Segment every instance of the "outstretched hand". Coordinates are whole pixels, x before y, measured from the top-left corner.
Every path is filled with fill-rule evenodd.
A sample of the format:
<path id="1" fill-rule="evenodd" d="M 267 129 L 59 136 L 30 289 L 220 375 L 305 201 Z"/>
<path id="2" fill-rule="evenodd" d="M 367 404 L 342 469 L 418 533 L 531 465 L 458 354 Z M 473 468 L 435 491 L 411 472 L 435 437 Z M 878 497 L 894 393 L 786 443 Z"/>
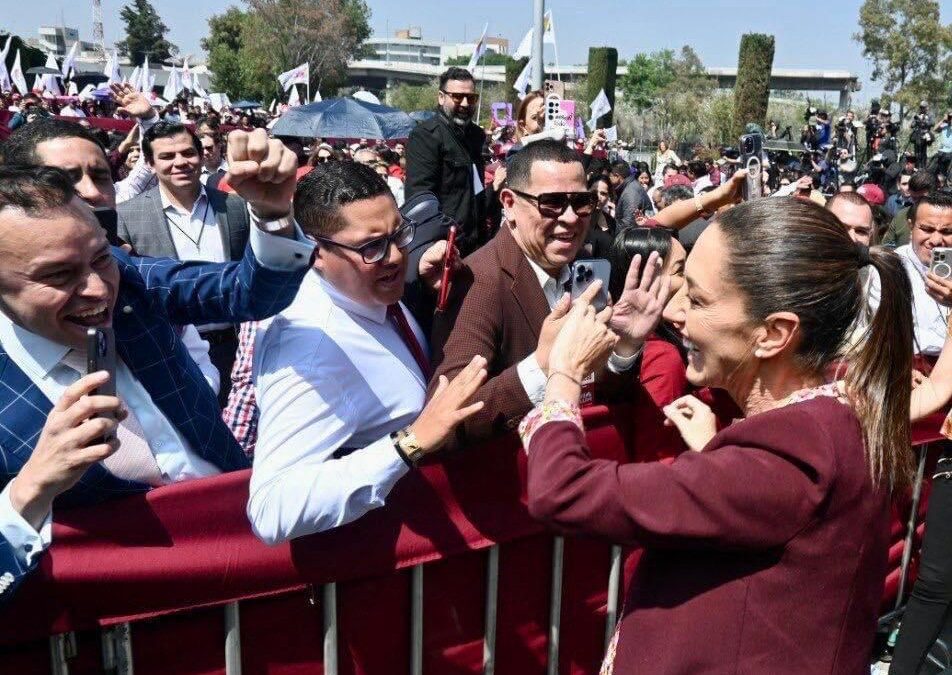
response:
<path id="1" fill-rule="evenodd" d="M 486 380 L 487 374 L 485 357 L 477 356 L 450 381 L 444 375 L 440 375 L 439 383 L 432 397 L 410 428 L 426 455 L 439 449 L 446 441 L 455 427 L 483 408 L 484 401 L 471 402 L 472 398 Z"/>
<path id="2" fill-rule="evenodd" d="M 143 120 L 152 118 L 156 113 L 148 97 L 143 93 L 138 91 L 130 84 L 122 84 L 116 83 L 110 85 L 110 90 L 113 100 L 117 103 L 119 112 L 123 112 L 132 117 Z"/>
<path id="3" fill-rule="evenodd" d="M 657 252 L 651 252 L 643 273 L 639 274 L 641 263 L 641 255 L 635 255 L 627 273 L 623 290 L 614 306 L 610 326 L 618 335 L 620 339 L 616 351 L 620 356 L 630 356 L 637 352 L 647 337 L 655 328 L 659 322 L 670 291 L 670 275 L 663 273 L 661 269 L 661 259 Z"/>

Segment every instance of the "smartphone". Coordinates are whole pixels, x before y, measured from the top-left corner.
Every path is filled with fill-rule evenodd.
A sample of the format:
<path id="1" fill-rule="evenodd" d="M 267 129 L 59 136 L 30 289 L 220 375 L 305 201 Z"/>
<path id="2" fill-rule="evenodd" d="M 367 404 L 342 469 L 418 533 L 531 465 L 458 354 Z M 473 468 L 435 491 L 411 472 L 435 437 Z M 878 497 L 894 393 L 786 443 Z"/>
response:
<path id="1" fill-rule="evenodd" d="M 941 278 L 946 279 L 952 278 L 952 248 L 944 247 L 937 247 L 932 250 L 931 262 L 929 272 Z"/>
<path id="2" fill-rule="evenodd" d="M 763 147 L 763 137 L 759 134 L 746 134 L 740 137 L 740 167 L 748 169 L 748 176 L 745 182 L 743 198 L 749 200 L 763 197 L 762 159 Z"/>
<path id="3" fill-rule="evenodd" d="M 546 79 L 543 84 L 543 91 L 546 96 L 553 94 L 564 98 L 566 91 L 565 83 L 558 80 L 552 80 Z"/>
<path id="4" fill-rule="evenodd" d="M 447 246 L 443 261 L 443 268 L 437 308 L 440 312 L 446 310 L 453 273 L 453 267 L 454 251 L 457 234 L 457 225 L 451 225 L 449 229 L 447 241 Z"/>
<path id="5" fill-rule="evenodd" d="M 609 283 L 611 272 L 611 265 L 609 261 L 604 259 L 585 259 L 575 261 L 571 267 L 571 275 L 569 283 L 571 287 L 570 294 L 573 300 L 578 297 L 598 279 L 602 282 L 601 289 L 591 303 L 598 312 L 608 306 L 609 298 Z"/>
<path id="6" fill-rule="evenodd" d="M 110 326 L 106 328 L 88 328 L 86 335 L 87 359 L 87 375 L 104 370 L 109 373 L 108 381 L 91 393 L 98 395 L 116 396 L 116 358 L 114 332 Z M 103 438 L 101 442 L 111 440 L 114 432 Z"/>
<path id="7" fill-rule="evenodd" d="M 576 102 L 572 100 L 565 100 L 560 96 L 553 94 L 546 97 L 545 102 L 545 119 L 544 128 L 546 132 L 559 131 L 565 132 L 564 139 L 575 140 L 576 110 Z"/>
<path id="8" fill-rule="evenodd" d="M 105 230 L 107 239 L 110 245 L 119 246 L 121 243 L 118 237 L 118 230 L 117 213 L 114 208 L 106 207 L 95 207 L 94 213 L 102 228 Z"/>

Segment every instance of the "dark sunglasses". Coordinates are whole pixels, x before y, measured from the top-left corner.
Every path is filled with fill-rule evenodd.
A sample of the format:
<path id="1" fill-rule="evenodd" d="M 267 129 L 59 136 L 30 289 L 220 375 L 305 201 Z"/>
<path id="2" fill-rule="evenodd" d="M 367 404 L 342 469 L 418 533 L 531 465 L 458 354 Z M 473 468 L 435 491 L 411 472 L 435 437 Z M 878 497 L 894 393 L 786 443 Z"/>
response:
<path id="1" fill-rule="evenodd" d="M 552 192 L 535 195 L 512 188 L 508 188 L 514 193 L 530 201 L 534 202 L 538 211 L 543 217 L 554 218 L 561 217 L 570 205 L 577 216 L 589 216 L 594 210 L 597 200 L 597 195 L 592 191 L 576 192 Z"/>
<path id="2" fill-rule="evenodd" d="M 448 92 L 444 90 L 439 90 L 444 94 L 450 97 L 456 105 L 460 104 L 464 99 L 467 100 L 470 105 L 475 105 L 479 99 L 479 93 L 460 93 Z"/>
<path id="3" fill-rule="evenodd" d="M 369 264 L 374 264 L 386 258 L 389 252 L 391 243 L 401 250 L 412 244 L 415 233 L 415 222 L 405 220 L 402 226 L 389 235 L 373 239 L 359 246 L 352 246 L 327 238 L 314 236 L 314 240 L 326 245 L 336 246 L 360 254 L 364 263 Z"/>

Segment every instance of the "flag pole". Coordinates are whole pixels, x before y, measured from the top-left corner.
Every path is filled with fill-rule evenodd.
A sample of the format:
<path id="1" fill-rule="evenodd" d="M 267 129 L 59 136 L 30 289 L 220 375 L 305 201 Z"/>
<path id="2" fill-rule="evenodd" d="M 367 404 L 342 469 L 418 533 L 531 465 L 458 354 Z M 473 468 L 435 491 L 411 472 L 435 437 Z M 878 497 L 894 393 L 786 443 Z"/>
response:
<path id="1" fill-rule="evenodd" d="M 534 26 L 533 41 L 530 58 L 532 82 L 531 85 L 533 90 L 542 90 L 544 77 L 544 67 L 543 52 L 545 0 L 534 0 L 533 12 L 534 16 Z"/>
<path id="2" fill-rule="evenodd" d="M 555 60 L 557 80 L 561 82 L 560 63 L 558 53 L 556 29 L 554 23 L 554 12 L 553 14 L 550 9 L 550 21 L 553 37 L 553 43 Z"/>
<path id="3" fill-rule="evenodd" d="M 486 75 L 484 62 L 485 50 L 478 61 L 482 62 L 481 69 L 481 75 L 479 97 L 479 102 L 477 107 L 476 124 L 479 124 L 483 102 L 483 93 Z"/>

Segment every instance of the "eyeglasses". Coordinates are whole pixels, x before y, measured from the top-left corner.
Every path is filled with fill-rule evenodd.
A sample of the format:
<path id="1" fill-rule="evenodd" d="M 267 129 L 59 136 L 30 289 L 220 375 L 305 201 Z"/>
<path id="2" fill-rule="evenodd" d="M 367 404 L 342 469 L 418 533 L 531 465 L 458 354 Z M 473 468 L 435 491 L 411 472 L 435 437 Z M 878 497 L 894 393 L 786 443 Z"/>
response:
<path id="1" fill-rule="evenodd" d="M 324 163 L 330 161 L 331 159 L 331 155 L 327 155 L 323 156 L 319 155 L 316 157 L 316 161 L 320 163 Z"/>
<path id="2" fill-rule="evenodd" d="M 552 218 L 561 217 L 570 205 L 577 216 L 589 216 L 594 210 L 597 200 L 597 195 L 591 191 L 577 192 L 552 192 L 535 195 L 511 188 L 508 188 L 514 193 L 530 201 L 534 202 L 538 211 L 543 217 Z"/>
<path id="3" fill-rule="evenodd" d="M 453 100 L 454 104 L 460 104 L 465 99 L 471 105 L 475 105 L 479 99 L 479 93 L 464 93 L 448 92 L 444 90 L 440 90 L 444 95 L 448 96 Z"/>
<path id="4" fill-rule="evenodd" d="M 373 239 L 359 246 L 352 246 L 327 238 L 316 236 L 312 238 L 323 244 L 335 246 L 360 254 L 365 264 L 374 264 L 386 258 L 390 250 L 391 243 L 401 250 L 412 244 L 415 233 L 415 222 L 406 220 L 402 226 L 389 235 Z"/>

